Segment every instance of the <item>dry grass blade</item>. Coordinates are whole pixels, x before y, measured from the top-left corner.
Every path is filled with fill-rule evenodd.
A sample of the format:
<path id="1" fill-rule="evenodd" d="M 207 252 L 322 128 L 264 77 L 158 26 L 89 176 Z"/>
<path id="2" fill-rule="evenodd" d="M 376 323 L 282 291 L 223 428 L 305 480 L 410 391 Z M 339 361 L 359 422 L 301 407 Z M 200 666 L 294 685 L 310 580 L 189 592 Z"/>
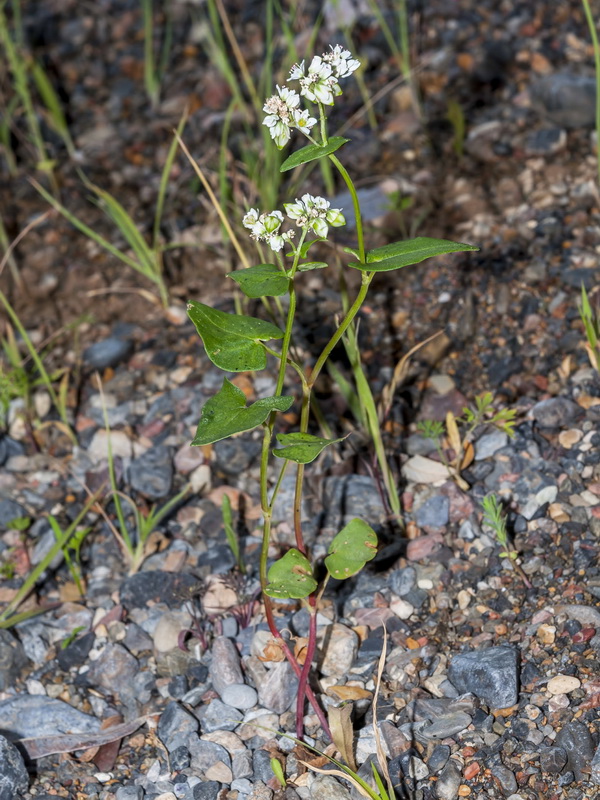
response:
<path id="1" fill-rule="evenodd" d="M 250 266 L 249 262 L 229 221 L 209 183 L 200 167 L 191 155 L 187 147 L 179 134 L 175 131 L 175 136 L 180 146 L 202 184 L 208 195 L 210 200 L 227 232 L 238 255 L 245 268 Z"/>
<path id="2" fill-rule="evenodd" d="M 353 745 L 354 733 L 351 718 L 353 706 L 351 702 L 338 706 L 331 706 L 328 711 L 328 716 L 333 742 L 352 771 L 356 771 L 357 768 L 353 752 Z"/>
<path id="3" fill-rule="evenodd" d="M 377 756 L 380 768 L 385 778 L 389 794 L 391 798 L 395 797 L 395 794 L 381 740 L 381 735 L 377 721 L 377 703 L 380 691 L 382 678 L 387 650 L 387 631 L 384 624 L 383 628 L 384 642 L 378 664 L 377 675 L 373 703 L 373 730 L 376 743 L 376 748 Z"/>
<path id="4" fill-rule="evenodd" d="M 372 800 L 372 796 L 367 792 L 353 776 L 341 770 L 333 769 L 324 769 L 318 768 L 304 761 L 300 760 L 298 761 L 312 771 L 327 775 L 333 775 L 344 779 L 352 783 L 352 784 L 362 796 Z"/>
<path id="5" fill-rule="evenodd" d="M 1 275 L 14 250 L 21 240 L 34 228 L 46 220 L 50 215 L 54 213 L 52 209 L 49 210 L 40 215 L 30 222 L 16 237 L 10 244 L 6 250 L 4 255 L 0 263 L 0 275 Z"/>
<path id="6" fill-rule="evenodd" d="M 408 364 L 411 357 L 420 349 L 432 341 L 443 333 L 443 331 L 439 331 L 411 348 L 398 362 L 395 368 L 391 381 L 383 388 L 379 417 L 381 423 L 386 418 L 390 411 L 394 395 L 398 386 L 405 378 L 408 372 Z"/>

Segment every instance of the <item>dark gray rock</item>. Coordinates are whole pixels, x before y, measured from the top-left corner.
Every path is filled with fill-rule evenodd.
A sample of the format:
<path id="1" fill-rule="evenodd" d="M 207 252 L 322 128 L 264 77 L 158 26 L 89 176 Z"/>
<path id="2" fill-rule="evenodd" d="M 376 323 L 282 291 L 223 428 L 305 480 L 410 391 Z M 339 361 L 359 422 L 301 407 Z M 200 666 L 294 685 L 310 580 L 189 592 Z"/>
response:
<path id="1" fill-rule="evenodd" d="M 561 772 L 566 765 L 567 761 L 567 754 L 563 747 L 547 747 L 540 751 L 540 766 L 543 772 L 547 772 L 553 774 L 557 774 Z"/>
<path id="2" fill-rule="evenodd" d="M 234 779 L 245 779 L 253 777 L 253 760 L 252 753 L 248 750 L 242 750 L 234 753 L 232 760 L 232 770 Z"/>
<path id="3" fill-rule="evenodd" d="M 534 405 L 530 412 L 532 416 L 541 427 L 548 428 L 561 428 L 573 423 L 585 412 L 575 402 L 563 397 L 553 397 L 539 402 Z"/>
<path id="4" fill-rule="evenodd" d="M 199 773 L 203 773 L 213 765 L 218 762 L 222 762 L 229 767 L 231 766 L 231 757 L 227 750 L 221 745 L 214 742 L 206 741 L 198 738 L 190 743 L 191 763 L 191 768 Z"/>
<path id="5" fill-rule="evenodd" d="M 2 498 L 0 501 L 0 530 L 8 530 L 10 525 L 14 520 L 28 516 L 28 512 L 20 503 L 8 498 Z"/>
<path id="6" fill-rule="evenodd" d="M 0 702 L 0 733 L 11 741 L 23 738 L 51 736 L 68 733 L 96 733 L 100 728 L 101 724 L 99 720 L 82 712 L 62 701 L 42 695 L 20 695 Z"/>
<path id="7" fill-rule="evenodd" d="M 122 699 L 131 698 L 135 693 L 133 682 L 139 671 L 139 664 L 136 658 L 132 655 L 120 644 L 109 643 L 102 651 L 99 657 L 91 663 L 89 670 L 85 674 L 85 679 L 92 686 L 102 688 L 109 691 Z"/>
<path id="8" fill-rule="evenodd" d="M 88 655 L 94 644 L 95 638 L 93 631 L 78 637 L 66 647 L 58 650 L 57 655 L 57 660 L 61 669 L 66 672 L 73 668 L 82 666 L 87 659 Z"/>
<path id="9" fill-rule="evenodd" d="M 137 573 L 125 579 L 120 590 L 120 602 L 128 610 L 134 608 L 143 608 L 151 604 L 162 602 L 170 608 L 177 609 L 192 598 L 192 593 L 198 586 L 198 580 L 187 573 L 174 573 L 158 570 Z"/>
<path id="10" fill-rule="evenodd" d="M 22 671 L 29 663 L 29 661 L 21 644 L 9 630 L 0 629 L 0 691 L 3 691 L 14 686 Z"/>
<path id="11" fill-rule="evenodd" d="M 187 747 L 179 744 L 173 751 L 169 753 L 170 766 L 173 771 L 178 772 L 188 768 L 190 765 L 191 759 L 191 755 Z"/>
<path id="12" fill-rule="evenodd" d="M 198 719 L 190 713 L 185 710 L 177 701 L 171 701 L 165 708 L 159 720 L 157 731 L 158 737 L 165 746 L 168 751 L 175 749 L 174 742 L 177 741 L 176 747 L 179 747 L 181 735 L 186 738 L 189 734 L 194 734 L 198 732 L 199 724 Z"/>
<path id="13" fill-rule="evenodd" d="M 516 793 L 518 789 L 518 786 L 516 778 L 513 772 L 508 767 L 501 765 L 495 765 L 492 770 L 494 778 L 500 785 L 505 796 L 508 797 Z"/>
<path id="14" fill-rule="evenodd" d="M 218 730 L 234 730 L 240 723 L 242 714 L 236 709 L 226 705 L 216 698 L 209 704 L 201 707 L 197 713 L 200 720 L 202 731 L 204 733 L 211 733 Z"/>
<path id="15" fill-rule="evenodd" d="M 129 469 L 129 481 L 132 488 L 150 500 L 159 500 L 168 496 L 171 491 L 174 470 L 171 452 L 170 448 L 161 445 L 153 447 L 131 462 Z"/>
<path id="16" fill-rule="evenodd" d="M 564 749 L 567 755 L 567 768 L 574 774 L 576 781 L 587 780 L 586 772 L 594 755 L 594 749 L 590 732 L 584 723 L 577 721 L 572 721 L 563 726 L 557 735 L 555 741 L 556 746 Z"/>
<path id="17" fill-rule="evenodd" d="M 389 575 L 389 586 L 392 591 L 393 592 L 400 597 L 403 597 L 416 587 L 417 583 L 417 574 L 415 568 L 408 566 L 403 568 L 395 570 Z"/>
<path id="18" fill-rule="evenodd" d="M 518 699 L 518 654 L 515 648 L 504 645 L 455 655 L 448 671 L 449 680 L 459 692 L 473 694 L 492 708 L 505 708 L 515 705 Z"/>
<path id="19" fill-rule="evenodd" d="M 600 745 L 596 750 L 590 766 L 591 766 L 591 779 L 594 784 L 599 785 L 600 783 Z"/>
<path id="20" fill-rule="evenodd" d="M 215 463 L 217 468 L 228 475 L 238 475 L 248 469 L 258 456 L 262 447 L 259 442 L 247 436 L 242 436 L 231 439 L 225 439 L 215 443 L 214 448 Z"/>
<path id="21" fill-rule="evenodd" d="M 5 435 L 0 438 L 0 466 L 3 466 L 10 457 L 17 455 L 25 455 L 25 449 L 22 443 L 13 439 L 10 437 Z"/>
<path id="22" fill-rule="evenodd" d="M 533 104 L 549 117 L 555 124 L 568 129 L 591 127 L 595 120 L 595 103 L 596 83 L 594 78 L 585 76 L 566 73 L 557 73 L 545 77 L 533 84 L 530 91 Z"/>
<path id="23" fill-rule="evenodd" d="M 192 794 L 193 800 L 217 800 L 221 788 L 221 784 L 215 781 L 207 781 L 202 783 L 201 783 L 194 786 Z"/>
<path id="24" fill-rule="evenodd" d="M 358 517 L 375 526 L 386 514 L 376 485 L 373 479 L 368 476 L 351 474 L 343 476 L 332 476 L 325 479 L 323 504 L 325 511 L 321 526 L 338 530 L 354 518 Z"/>
<path id="25" fill-rule="evenodd" d="M 116 366 L 128 358 L 132 351 L 133 345 L 131 341 L 113 337 L 109 337 L 91 345 L 84 350 L 83 355 L 83 363 L 85 367 L 95 370 L 100 370 Z"/>
<path id="26" fill-rule="evenodd" d="M 227 686 L 234 685 L 244 685 L 244 679 L 240 664 L 240 655 L 234 643 L 229 639 L 223 636 L 219 636 L 214 640 L 211 651 L 212 657 L 209 672 L 210 679 L 216 692 L 221 695 Z"/>
<path id="27" fill-rule="evenodd" d="M 567 142 L 567 132 L 563 129 L 554 127 L 541 129 L 530 134 L 526 137 L 524 144 L 526 155 L 541 156 L 551 155 L 564 149 Z"/>
<path id="28" fill-rule="evenodd" d="M 258 688 L 258 692 L 260 704 L 269 710 L 279 714 L 283 713 L 290 707 L 296 696 L 298 685 L 298 679 L 288 662 L 284 661 L 276 665 L 268 674 L 266 678 Z"/>
<path id="29" fill-rule="evenodd" d="M 597 270 L 588 268 L 580 267 L 562 271 L 560 277 L 561 281 L 567 285 L 580 290 L 582 283 L 588 292 L 598 283 L 599 274 Z"/>
<path id="30" fill-rule="evenodd" d="M 468 714 L 461 711 L 441 716 L 422 728 L 421 733 L 426 739 L 442 739 L 452 736 L 468 727 L 472 721 L 472 717 Z"/>
<path id="31" fill-rule="evenodd" d="M 454 800 L 458 795 L 458 790 L 461 783 L 461 770 L 458 764 L 454 760 L 450 759 L 442 770 L 435 785 L 435 797 L 439 800 Z"/>
<path id="32" fill-rule="evenodd" d="M 434 748 L 427 762 L 427 765 L 431 773 L 436 773 L 443 769 L 450 757 L 451 751 L 449 746 L 440 744 Z"/>
<path id="33" fill-rule="evenodd" d="M 0 800 L 15 800 L 15 798 L 21 797 L 27 790 L 29 782 L 28 773 L 23 760 L 19 752 L 15 746 L 3 736 L 0 736 Z"/>
<path id="34" fill-rule="evenodd" d="M 449 516 L 449 497 L 442 495 L 436 495 L 426 500 L 415 512 L 415 520 L 417 524 L 422 527 L 428 527 L 441 528 L 448 524 Z"/>

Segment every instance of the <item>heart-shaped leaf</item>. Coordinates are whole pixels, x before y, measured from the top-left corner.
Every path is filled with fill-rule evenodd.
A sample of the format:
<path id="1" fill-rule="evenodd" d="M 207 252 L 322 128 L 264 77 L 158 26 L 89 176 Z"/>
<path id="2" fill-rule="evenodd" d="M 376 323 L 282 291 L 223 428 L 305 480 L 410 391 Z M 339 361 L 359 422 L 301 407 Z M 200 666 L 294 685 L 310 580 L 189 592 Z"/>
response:
<path id="1" fill-rule="evenodd" d="M 300 599 L 306 597 L 316 590 L 318 584 L 313 576 L 312 567 L 308 559 L 296 549 L 292 548 L 280 559 L 271 566 L 268 572 L 268 584 L 265 589 L 265 593 L 270 597 L 281 598 L 291 598 Z"/>
<path id="2" fill-rule="evenodd" d="M 245 269 L 232 272 L 228 274 L 240 287 L 246 296 L 252 298 L 259 298 L 265 296 L 280 296 L 286 294 L 289 288 L 289 278 L 275 264 L 259 264 Z"/>
<path id="3" fill-rule="evenodd" d="M 350 262 L 349 266 L 363 271 L 372 272 L 388 271 L 419 263 L 428 258 L 450 253 L 476 251 L 480 249 L 472 245 L 427 237 L 417 237 L 417 238 L 400 242 L 396 242 L 367 252 L 366 257 L 366 263 L 356 262 Z"/>
<path id="4" fill-rule="evenodd" d="M 359 572 L 367 562 L 375 557 L 377 550 L 377 537 L 373 529 L 366 522 L 356 517 L 348 523 L 334 538 L 328 550 L 329 555 L 325 559 L 325 565 L 331 576 L 339 580 L 348 578 Z"/>
<path id="5" fill-rule="evenodd" d="M 259 341 L 283 338 L 283 331 L 271 323 L 243 315 L 225 313 L 195 301 L 189 301 L 188 306 L 188 314 L 202 340 L 209 359 L 219 368 L 230 372 L 253 371 L 264 369 L 266 365 L 266 353 Z"/>
<path id="6" fill-rule="evenodd" d="M 290 434 L 278 434 L 276 437 L 278 444 L 281 445 L 281 449 L 274 449 L 273 453 L 275 456 L 303 464 L 312 462 L 321 452 L 326 447 L 340 441 L 344 438 L 330 440 L 305 433 L 292 433 Z"/>
<path id="7" fill-rule="evenodd" d="M 283 163 L 280 168 L 281 173 L 331 154 L 337 150 L 344 144 L 348 142 L 347 138 L 336 136 L 338 137 L 331 137 L 326 145 L 309 145 L 297 151 L 288 157 Z"/>
<path id="8" fill-rule="evenodd" d="M 270 397 L 259 400 L 246 408 L 246 398 L 243 392 L 225 377 L 221 390 L 204 404 L 194 440 L 190 444 L 199 446 L 213 443 L 237 433 L 250 430 L 265 422 L 271 411 L 287 411 L 293 402 L 293 398 L 288 396 Z"/>

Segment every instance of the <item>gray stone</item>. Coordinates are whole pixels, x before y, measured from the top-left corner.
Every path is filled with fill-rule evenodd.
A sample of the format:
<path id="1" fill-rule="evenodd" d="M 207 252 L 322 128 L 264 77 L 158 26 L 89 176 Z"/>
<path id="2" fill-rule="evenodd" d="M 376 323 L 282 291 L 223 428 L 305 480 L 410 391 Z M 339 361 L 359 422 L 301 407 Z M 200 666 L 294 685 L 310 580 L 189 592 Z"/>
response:
<path id="1" fill-rule="evenodd" d="M 416 587 L 417 583 L 417 574 L 415 568 L 408 566 L 403 568 L 395 570 L 389 575 L 389 586 L 392 591 L 393 592 L 400 597 L 403 597 Z"/>
<path id="2" fill-rule="evenodd" d="M 316 775 L 313 779 L 310 788 L 310 800 L 351 800 L 350 792 L 337 781 L 334 777 L 325 775 Z"/>
<path id="3" fill-rule="evenodd" d="M 151 448 L 131 462 L 129 469 L 129 480 L 131 487 L 150 500 L 158 500 L 166 497 L 170 494 L 173 480 L 173 465 L 171 451 L 168 447 L 160 445 Z"/>
<path id="4" fill-rule="evenodd" d="M 194 786 L 192 796 L 193 800 L 217 800 L 221 787 L 219 783 L 215 781 L 205 781 L 207 782 L 200 783 Z"/>
<path id="5" fill-rule="evenodd" d="M 100 370 L 116 366 L 127 358 L 132 352 L 133 346 L 131 340 L 125 340 L 115 337 L 109 337 L 91 345 L 84 350 L 83 355 L 83 362 L 86 367 L 96 370 Z"/>
<path id="6" fill-rule="evenodd" d="M 253 764 L 254 780 L 262 781 L 266 784 L 272 779 L 274 774 L 271 765 L 271 753 L 264 749 L 260 748 L 253 752 Z"/>
<path id="7" fill-rule="evenodd" d="M 179 746 L 181 735 L 187 736 L 190 734 L 194 734 L 198 731 L 199 725 L 198 719 L 188 712 L 176 701 L 171 701 L 165 708 L 159 720 L 157 731 L 158 737 L 169 752 L 176 748 L 172 745 Z"/>
<path id="8" fill-rule="evenodd" d="M 234 730 L 240 723 L 240 711 L 230 706 L 225 705 L 222 701 L 215 699 L 210 704 L 201 707 L 197 713 L 200 720 L 203 733 L 210 733 L 219 730 Z"/>
<path id="9" fill-rule="evenodd" d="M 5 691 L 6 689 L 14 687 L 16 681 L 20 675 L 22 670 L 28 665 L 29 661 L 21 644 L 9 630 L 0 629 L 0 691 Z M 0 720 L 0 730 L 2 725 Z"/>
<path id="10" fill-rule="evenodd" d="M 116 800 L 143 800 L 144 796 L 144 789 L 140 786 L 129 785 L 119 787 L 116 792 L 115 797 Z"/>
<path id="11" fill-rule="evenodd" d="M 120 592 L 120 602 L 128 610 L 135 608 L 143 608 L 160 602 L 173 609 L 179 608 L 187 601 L 192 599 L 194 590 L 198 587 L 198 579 L 188 573 L 176 573 L 159 570 L 149 570 L 137 573 L 125 579 L 121 585 Z"/>
<path id="12" fill-rule="evenodd" d="M 458 791 L 461 784 L 461 770 L 458 764 L 454 760 L 450 759 L 442 770 L 435 785 L 435 795 L 438 800 L 454 800 L 458 795 Z"/>
<path id="13" fill-rule="evenodd" d="M 587 770 L 594 755 L 594 749 L 590 732 L 584 723 L 577 721 L 572 721 L 563 726 L 557 735 L 555 741 L 556 746 L 563 748 L 567 755 L 567 768 L 574 773 L 576 781 L 587 780 Z"/>
<path id="14" fill-rule="evenodd" d="M 553 397 L 541 401 L 535 404 L 530 411 L 531 415 L 541 427 L 548 428 L 560 428 L 572 424 L 583 414 L 583 410 L 574 402 L 564 397 Z"/>
<path id="15" fill-rule="evenodd" d="M 473 694 L 492 708 L 505 708 L 515 705 L 518 699 L 518 654 L 515 648 L 503 645 L 482 650 L 478 650 L 455 655 L 448 671 L 449 680 L 459 692 Z"/>
<path id="16" fill-rule="evenodd" d="M 29 516 L 26 509 L 19 503 L 9 498 L 2 498 L 0 501 L 0 530 L 8 530 L 10 525 L 14 520 Z"/>
<path id="17" fill-rule="evenodd" d="M 363 519 L 371 525 L 376 524 L 386 515 L 375 481 L 369 476 L 351 474 L 343 476 L 333 476 L 326 478 L 323 484 L 324 490 L 323 504 L 325 511 L 322 527 L 327 528 L 333 528 L 337 532 L 346 524 L 356 517 Z"/>
<path id="18" fill-rule="evenodd" d="M 131 698 L 135 692 L 133 681 L 139 671 L 139 664 L 136 658 L 129 653 L 121 644 L 108 643 L 98 658 L 90 664 L 90 667 L 85 676 L 90 685 L 103 688 L 121 698 Z"/>
<path id="19" fill-rule="evenodd" d="M 549 772 L 556 775 L 563 770 L 567 762 L 567 751 L 560 747 L 546 747 L 540 751 L 540 766 L 543 772 Z"/>
<path id="20" fill-rule="evenodd" d="M 526 136 L 524 144 L 525 154 L 535 156 L 544 156 L 554 154 L 564 149 L 567 143 L 567 134 L 565 130 L 561 128 L 554 127 L 537 130 Z"/>
<path id="21" fill-rule="evenodd" d="M 556 73 L 544 77 L 531 86 L 531 96 L 534 106 L 538 108 L 550 118 L 555 124 L 568 129 L 591 127 L 595 121 L 596 83 L 594 78 L 582 75 L 576 75 L 568 73 Z"/>
<path id="22" fill-rule="evenodd" d="M 556 608 L 557 613 L 564 613 L 571 619 L 575 620 L 583 626 L 588 625 L 595 628 L 600 628 L 600 610 L 594 607 L 575 604 L 561 604 Z"/>
<path id="23" fill-rule="evenodd" d="M 599 785 L 600 783 L 600 745 L 596 750 L 590 766 L 591 766 L 591 779 L 594 784 Z"/>
<path id="24" fill-rule="evenodd" d="M 508 436 L 505 432 L 495 429 L 490 432 L 483 435 L 475 442 L 474 449 L 474 457 L 475 461 L 483 460 L 492 456 L 500 449 L 507 445 L 508 441 Z"/>
<path id="25" fill-rule="evenodd" d="M 436 495 L 427 499 L 415 512 L 415 522 L 421 527 L 428 527 L 441 528 L 448 524 L 449 516 L 449 497 L 442 495 Z"/>
<path id="26" fill-rule="evenodd" d="M 495 765 L 492 770 L 494 779 L 498 781 L 505 796 L 508 796 L 514 794 L 518 788 L 517 780 L 513 772 L 505 766 L 501 765 Z"/>
<path id="27" fill-rule="evenodd" d="M 428 725 L 422 728 L 421 733 L 426 739 L 442 739 L 452 736 L 468 727 L 472 721 L 472 717 L 468 714 L 464 712 L 456 712 L 451 714 L 441 716 Z"/>
<path id="28" fill-rule="evenodd" d="M 196 771 L 203 773 L 215 763 L 220 761 L 230 768 L 231 764 L 231 756 L 223 746 L 213 742 L 200 739 L 190 742 L 191 768 Z"/>
<path id="29" fill-rule="evenodd" d="M 216 442 L 213 449 L 215 458 L 215 467 L 228 475 L 238 475 L 243 472 L 245 472 L 258 457 L 261 449 L 260 443 L 249 436 L 224 439 Z"/>
<path id="30" fill-rule="evenodd" d="M 244 779 L 253 777 L 253 762 L 252 753 L 246 749 L 237 752 L 233 755 L 232 762 L 232 771 L 235 779 Z"/>
<path id="31" fill-rule="evenodd" d="M 442 770 L 448 761 L 451 753 L 450 747 L 447 745 L 438 744 L 433 750 L 427 762 L 429 770 L 434 774 Z"/>
<path id="32" fill-rule="evenodd" d="M 240 655 L 234 643 L 229 638 L 222 636 L 218 636 L 214 641 L 211 648 L 212 656 L 209 672 L 210 679 L 214 689 L 220 696 L 228 685 L 244 685 L 244 679 L 240 664 Z"/>
<path id="33" fill-rule="evenodd" d="M 258 696 L 256 690 L 249 686 L 242 684 L 231 684 L 225 688 L 221 694 L 221 698 L 225 704 L 241 710 L 246 710 L 255 706 L 258 700 Z"/>
<path id="34" fill-rule="evenodd" d="M 298 686 L 298 680 L 287 660 L 279 663 L 268 673 L 266 678 L 258 688 L 258 693 L 260 704 L 265 708 L 276 713 L 281 714 L 285 712 L 291 705 L 295 698 Z"/>
<path id="35" fill-rule="evenodd" d="M 27 790 L 29 782 L 28 773 L 23 760 L 19 752 L 15 746 L 3 736 L 0 736 L 0 800 L 14 800 L 22 795 Z"/>
<path id="36" fill-rule="evenodd" d="M 18 696 L 0 702 L 0 728 L 3 734 L 8 740 L 13 741 L 21 738 L 42 737 L 68 733 L 96 733 L 100 728 L 101 724 L 99 720 L 82 712 L 60 700 L 41 695 L 16 695 Z"/>

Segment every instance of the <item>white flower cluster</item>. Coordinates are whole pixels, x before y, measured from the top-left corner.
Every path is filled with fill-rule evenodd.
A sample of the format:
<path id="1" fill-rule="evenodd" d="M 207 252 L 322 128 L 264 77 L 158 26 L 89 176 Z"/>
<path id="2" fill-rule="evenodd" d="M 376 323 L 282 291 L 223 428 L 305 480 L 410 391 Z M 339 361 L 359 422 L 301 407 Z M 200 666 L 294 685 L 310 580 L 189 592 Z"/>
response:
<path id="1" fill-rule="evenodd" d="M 326 238 L 328 233 L 328 226 L 338 227 L 345 224 L 345 219 L 340 209 L 331 209 L 329 201 L 322 197 L 306 194 L 294 203 L 288 203 L 284 205 L 288 218 L 295 221 L 298 227 L 308 230 L 312 230 L 318 237 Z M 265 242 L 271 249 L 277 252 L 294 237 L 296 231 L 279 232 L 284 219 L 283 215 L 278 209 L 267 214 L 260 214 L 258 209 L 252 209 L 242 218 L 243 225 L 251 231 L 251 238 Z"/>
<path id="2" fill-rule="evenodd" d="M 332 52 L 314 56 L 306 73 L 304 61 L 292 67 L 288 81 L 298 80 L 300 84 L 300 94 L 286 87 L 276 86 L 277 94 L 267 99 L 263 108 L 267 115 L 262 123 L 268 127 L 272 138 L 279 149 L 283 148 L 290 139 L 292 127 L 308 135 L 317 120 L 309 115 L 309 110 L 299 110 L 300 95 L 311 101 L 333 106 L 334 98 L 342 93 L 338 80 L 349 76 L 361 65 L 358 60 L 351 58 L 351 53 L 338 45 L 330 47 Z"/>
<path id="3" fill-rule="evenodd" d="M 329 201 L 322 197 L 306 194 L 294 203 L 288 203 L 284 205 L 288 217 L 296 222 L 299 227 L 311 230 L 319 237 L 326 238 L 328 233 L 328 225 L 338 227 L 345 224 L 345 219 L 340 209 L 331 209 Z"/>
<path id="4" fill-rule="evenodd" d="M 242 224 L 251 231 L 251 237 L 259 241 L 264 241 L 273 251 L 277 252 L 281 250 L 285 243 L 291 240 L 296 233 L 292 230 L 284 233 L 280 233 L 280 228 L 283 221 L 283 215 L 279 210 L 275 210 L 267 214 L 259 214 L 258 209 L 252 209 L 243 217 Z"/>
<path id="5" fill-rule="evenodd" d="M 286 87 L 282 87 L 276 86 L 278 94 L 267 99 L 263 108 L 267 115 L 262 123 L 269 128 L 271 136 L 279 149 L 283 148 L 290 138 L 290 128 L 296 128 L 304 132 L 310 132 L 311 128 L 316 124 L 317 120 L 309 116 L 308 110 L 299 111 L 300 96 L 294 91 Z"/>
<path id="6" fill-rule="evenodd" d="M 352 59 L 350 51 L 342 49 L 340 45 L 330 46 L 332 52 L 314 56 L 306 74 L 304 61 L 292 67 L 289 80 L 299 80 L 301 88 L 300 94 L 312 102 L 319 102 L 325 105 L 333 105 L 335 96 L 339 96 L 342 92 L 338 79 L 348 77 L 361 65 L 357 59 Z"/>

